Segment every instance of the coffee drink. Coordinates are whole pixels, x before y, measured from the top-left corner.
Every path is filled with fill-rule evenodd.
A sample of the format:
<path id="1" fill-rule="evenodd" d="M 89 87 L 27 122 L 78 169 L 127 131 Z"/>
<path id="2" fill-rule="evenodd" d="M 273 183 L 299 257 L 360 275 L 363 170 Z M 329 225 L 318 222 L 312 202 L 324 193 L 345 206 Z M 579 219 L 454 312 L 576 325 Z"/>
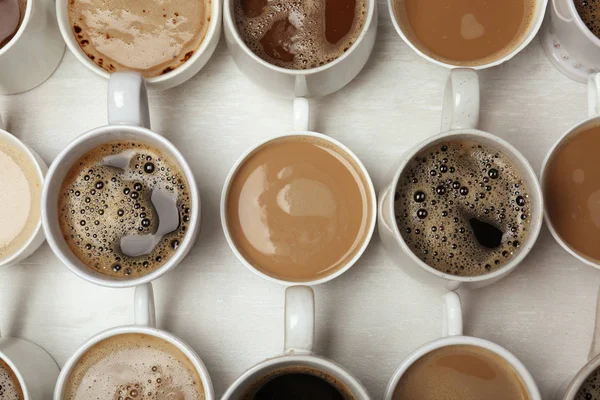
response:
<path id="1" fill-rule="evenodd" d="M 243 400 L 302 400 L 306 399 L 317 400 L 354 400 L 355 396 L 337 379 L 329 374 L 314 368 L 306 366 L 293 366 L 282 368 L 269 373 L 255 381 L 241 398 Z"/>
<path id="2" fill-rule="evenodd" d="M 573 0 L 577 11 L 582 20 L 588 28 L 596 37 L 600 38 L 600 1 L 596 0 Z"/>
<path id="3" fill-rule="evenodd" d="M 600 262 L 600 249 L 597 239 L 600 234 L 600 177 L 597 171 L 597 150 L 600 145 L 600 126 L 595 126 L 573 135 L 556 148 L 547 164 L 544 176 L 544 192 L 547 214 L 557 234 L 576 252 L 584 257 L 596 262 Z"/>
<path id="4" fill-rule="evenodd" d="M 333 61 L 345 53 L 359 37 L 366 20 L 367 9 L 366 0 L 313 0 L 309 1 L 277 0 L 234 0 L 234 14 L 238 31 L 245 44 L 257 55 L 266 61 L 277 66 L 292 69 L 306 69 L 315 68 Z"/>
<path id="5" fill-rule="evenodd" d="M 27 5 L 27 0 L 0 0 L 0 50 L 12 39 L 19 29 L 24 19 Z"/>
<path id="6" fill-rule="evenodd" d="M 373 209 L 369 195 L 369 187 L 364 175 L 348 154 L 338 147 L 323 139 L 304 136 L 288 136 L 270 141 L 256 150 L 240 165 L 231 181 L 226 200 L 226 222 L 235 246 L 249 263 L 266 274 L 283 280 L 305 282 L 325 277 L 345 266 L 360 251 L 369 233 L 369 225 Z"/>
<path id="7" fill-rule="evenodd" d="M 12 256 L 17 252 L 28 242 L 38 229 L 40 221 L 41 181 L 36 166 L 27 153 L 0 139 L 0 261 Z"/>
<path id="8" fill-rule="evenodd" d="M 522 173 L 507 156 L 487 145 L 469 140 L 451 140 L 433 145 L 423 150 L 410 160 L 400 177 L 395 195 L 395 211 L 398 227 L 403 238 L 413 253 L 430 266 L 444 273 L 461 276 L 478 276 L 497 270 L 507 264 L 516 255 L 527 236 L 531 212 L 530 207 L 529 190 L 522 177 Z"/>
<path id="9" fill-rule="evenodd" d="M 124 71 L 138 71 L 148 78 L 158 76 L 170 72 L 188 61 L 199 47 L 207 32 L 211 17 L 211 0 L 69 0 L 69 16 L 73 34 L 84 53 L 100 67 L 109 72 Z"/>
<path id="10" fill-rule="evenodd" d="M 436 349 L 426 354 L 409 367 L 400 380 L 393 394 L 393 400 L 502 400 L 526 400 L 530 398 L 524 385 L 516 372 L 508 362 L 498 355 L 486 349 L 470 345 L 454 345 Z"/>
<path id="11" fill-rule="evenodd" d="M 596 369 L 589 375 L 581 385 L 574 399 L 575 400 L 600 400 L 600 369 Z"/>
<path id="12" fill-rule="evenodd" d="M 440 61 L 455 65 L 476 66 L 495 61 L 503 57 L 519 45 L 529 28 L 535 12 L 536 0 L 506 0 L 498 1 L 476 0 L 394 0 L 395 16 L 399 24 L 413 43 L 427 55 Z"/>
<path id="13" fill-rule="evenodd" d="M 159 150 L 139 142 L 111 142 L 95 148 L 75 162 L 63 181 L 58 202 L 59 221 L 62 233 L 71 251 L 89 268 L 104 275 L 119 278 L 135 278 L 149 274 L 164 265 L 173 255 L 184 238 L 191 216 L 189 205 L 191 201 L 188 183 L 178 164 Z"/>
<path id="14" fill-rule="evenodd" d="M 169 399 L 194 400 L 201 400 L 205 398 L 203 384 L 195 366 L 185 354 L 174 345 L 160 338 L 140 333 L 129 333 L 113 336 L 96 344 L 79 359 L 69 375 L 63 394 L 62 400 L 121 399 L 165 400 Z"/>
<path id="15" fill-rule="evenodd" d="M 23 400 L 25 399 L 23 391 L 18 379 L 15 373 L 10 367 L 4 360 L 0 359 L 0 397 L 4 400 Z"/>

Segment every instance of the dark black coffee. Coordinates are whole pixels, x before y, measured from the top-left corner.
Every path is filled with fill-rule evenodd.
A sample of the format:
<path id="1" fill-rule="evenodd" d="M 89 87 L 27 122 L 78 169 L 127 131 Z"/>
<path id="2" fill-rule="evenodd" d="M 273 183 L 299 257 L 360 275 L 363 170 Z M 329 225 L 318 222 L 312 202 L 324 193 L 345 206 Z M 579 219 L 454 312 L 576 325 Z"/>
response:
<path id="1" fill-rule="evenodd" d="M 260 379 L 254 384 L 251 387 L 243 397 L 244 400 L 354 400 L 355 398 L 337 379 L 321 371 L 306 367 L 287 367 L 270 373 Z"/>
<path id="2" fill-rule="evenodd" d="M 575 397 L 575 400 L 600 400 L 600 369 L 596 369 L 593 373 L 588 376 L 584 382 L 580 387 Z"/>
<path id="3" fill-rule="evenodd" d="M 585 24 L 592 33 L 600 39 L 600 0 L 574 0 L 574 3 L 578 12 L 578 13 Z"/>

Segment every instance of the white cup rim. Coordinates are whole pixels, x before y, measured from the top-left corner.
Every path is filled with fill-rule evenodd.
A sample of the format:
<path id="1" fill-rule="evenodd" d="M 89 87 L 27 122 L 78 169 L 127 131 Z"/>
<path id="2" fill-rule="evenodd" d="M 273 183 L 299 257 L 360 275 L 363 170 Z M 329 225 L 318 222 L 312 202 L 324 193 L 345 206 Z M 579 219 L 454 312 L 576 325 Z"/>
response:
<path id="1" fill-rule="evenodd" d="M 30 400 L 29 390 L 28 389 L 23 377 L 21 373 L 9 357 L 7 357 L 5 353 L 0 350 L 0 358 L 6 363 L 17 378 L 18 382 L 20 386 L 24 396 L 24 400 Z"/>
<path id="2" fill-rule="evenodd" d="M 425 53 L 414 44 L 405 34 L 399 24 L 395 15 L 394 2 L 397 0 L 387 0 L 388 9 L 392 23 L 396 31 L 404 41 L 407 44 L 418 54 L 430 62 L 449 69 L 456 68 L 469 68 L 477 70 L 485 69 L 499 65 L 511 59 L 519 53 L 533 40 L 540 28 L 543 22 L 548 0 L 538 0 L 542 3 L 535 7 L 540 7 L 541 11 L 540 17 L 536 21 L 532 21 L 527 33 L 523 35 L 523 37 L 519 45 L 514 47 L 512 50 L 500 58 L 481 65 L 461 65 L 448 63 L 436 59 Z"/>
<path id="3" fill-rule="evenodd" d="M 41 204 L 42 210 L 41 214 L 42 223 L 48 243 L 55 254 L 73 273 L 85 280 L 101 286 L 117 288 L 123 288 L 136 286 L 153 281 L 177 266 L 187 254 L 186 248 L 193 246 L 196 233 L 200 229 L 201 215 L 201 199 L 193 173 L 186 160 L 176 147 L 165 137 L 147 128 L 129 125 L 106 125 L 87 132 L 77 137 L 66 146 L 55 159 L 50 167 L 43 187 Z M 51 222 L 48 213 L 48 195 L 52 181 L 57 169 L 72 149 L 93 138 L 116 132 L 124 132 L 122 131 L 149 136 L 163 145 L 169 152 L 175 156 L 177 163 L 188 181 L 189 190 L 191 198 L 191 216 L 188 229 L 181 244 L 171 258 L 162 266 L 149 274 L 133 279 L 115 280 L 87 271 L 88 267 L 84 265 L 85 268 L 79 268 L 72 263 L 68 255 L 64 254 L 58 244 L 62 239 L 54 237 L 50 228 Z"/>
<path id="4" fill-rule="evenodd" d="M 376 226 L 377 210 L 377 203 L 375 191 L 371 178 L 366 168 L 357 156 L 347 147 L 340 142 L 328 136 L 317 132 L 307 131 L 294 132 L 276 135 L 264 139 L 253 145 L 242 154 L 231 168 L 226 178 L 221 195 L 220 212 L 222 228 L 229 246 L 239 260 L 251 271 L 259 276 L 272 282 L 287 286 L 301 285 L 310 286 L 316 285 L 327 282 L 336 278 L 348 270 L 358 261 L 365 251 L 371 241 Z M 350 157 L 363 175 L 364 180 L 368 187 L 368 199 L 371 203 L 371 214 L 368 223 L 368 231 L 360 248 L 356 253 L 345 265 L 334 272 L 324 277 L 309 281 L 288 281 L 271 276 L 261 271 L 250 263 L 241 253 L 237 248 L 232 238 L 227 225 L 226 210 L 226 204 L 228 192 L 233 178 L 235 174 L 243 162 L 255 151 L 262 146 L 272 141 L 287 137 L 293 137 L 296 136 L 305 136 L 312 137 L 324 140 L 340 149 Z"/>
<path id="5" fill-rule="evenodd" d="M 284 368 L 287 363 L 296 364 L 307 364 L 315 368 L 322 367 L 334 371 L 334 377 L 338 378 L 343 378 L 352 383 L 353 387 L 348 389 L 354 394 L 359 396 L 358 398 L 368 399 L 370 398 L 366 390 L 357 378 L 338 364 L 330 360 L 320 356 L 312 354 L 284 354 L 267 359 L 251 367 L 241 374 L 229 387 L 223 396 L 224 399 L 229 398 L 236 389 L 254 377 L 254 375 L 260 373 L 262 370 L 280 365 Z M 346 382 L 341 382 L 346 386 Z M 329 374 L 331 372 L 323 371 Z"/>
<path id="6" fill-rule="evenodd" d="M 153 77 L 144 78 L 147 84 L 151 87 L 157 84 L 164 83 L 183 73 L 194 65 L 199 58 L 208 50 L 209 44 L 215 35 L 220 33 L 221 9 L 220 0 L 211 0 L 211 17 L 208 29 L 200 45 L 189 59 L 179 66 L 168 73 Z M 87 57 L 75 39 L 69 23 L 64 22 L 69 21 L 68 8 L 68 0 L 56 0 L 56 10 L 59 29 L 64 40 L 71 52 L 78 60 L 96 74 L 108 80 L 110 77 L 110 73 L 97 65 Z"/>
<path id="7" fill-rule="evenodd" d="M 600 367 L 600 354 L 592 359 L 581 368 L 574 377 L 569 384 L 564 396 L 564 400 L 573 400 L 575 396 L 585 380 L 598 368 Z"/>
<path id="8" fill-rule="evenodd" d="M 456 336 L 450 336 L 438 339 L 425 344 L 414 351 L 401 363 L 394 373 L 387 387 L 384 399 L 391 399 L 394 392 L 401 378 L 408 369 L 418 360 L 427 354 L 435 350 L 449 346 L 462 345 L 469 345 L 485 349 L 492 352 L 500 357 L 508 363 L 515 371 L 521 380 L 530 396 L 530 400 L 541 400 L 541 395 L 533 377 L 521 361 L 505 348 L 493 342 L 475 337 L 458 335 Z"/>
<path id="9" fill-rule="evenodd" d="M 5 140 L 10 142 L 10 144 L 16 146 L 27 157 L 28 161 L 35 169 L 37 177 L 41 186 L 45 181 L 44 173 L 38 161 L 32 152 L 30 148 L 19 139 L 7 131 L 0 128 L 0 139 Z M 19 258 L 29 247 L 36 238 L 42 227 L 42 219 L 41 214 L 35 226 L 28 239 L 23 243 L 21 247 L 10 256 L 0 260 L 0 267 L 11 264 L 15 260 Z M 40 202 L 42 201 L 42 197 L 40 194 Z M 29 0 L 28 4 L 32 2 Z"/>
<path id="10" fill-rule="evenodd" d="M 521 248 L 513 258 L 503 267 L 486 274 L 474 276 L 458 276 L 442 272 L 430 266 L 419 258 L 409 247 L 402 236 L 396 223 L 390 224 L 396 240 L 400 245 L 403 251 L 418 265 L 427 272 L 446 280 L 457 282 L 475 282 L 492 281 L 496 278 L 500 277 L 515 269 L 528 254 L 536 242 L 542 227 L 543 211 L 544 207 L 542 191 L 535 172 L 526 159 L 516 148 L 506 141 L 499 137 L 487 132 L 475 129 L 459 129 L 445 132 L 435 135 L 416 145 L 406 153 L 394 176 L 393 182 L 388 195 L 392 199 L 403 171 L 415 155 L 433 143 L 445 139 L 450 139 L 455 136 L 468 136 L 483 137 L 498 144 L 504 149 L 508 149 L 510 155 L 516 158 L 523 173 L 529 176 L 534 185 L 528 189 L 536 195 L 539 201 L 536 205 L 539 210 L 532 209 L 529 232 L 526 238 L 526 243 L 522 244 Z M 391 215 L 395 215 L 393 201 L 388 201 L 387 208 Z M 534 216 L 538 212 L 540 217 Z"/>
<path id="11" fill-rule="evenodd" d="M 587 26 L 583 21 L 577 10 L 575 6 L 574 1 L 568 1 L 567 3 L 574 20 L 586 37 L 593 42 L 594 42 L 597 47 L 600 47 L 600 38 L 593 34 Z"/>
<path id="12" fill-rule="evenodd" d="M 236 42 L 250 58 L 254 60 L 255 62 L 272 71 L 291 76 L 303 76 L 315 74 L 331 68 L 340 63 L 350 55 L 359 45 L 364 39 L 375 15 L 376 0 L 366 0 L 368 4 L 367 13 L 362 29 L 358 37 L 350 47 L 340 56 L 330 62 L 318 67 L 307 69 L 290 69 L 277 66 L 262 59 L 251 50 L 242 39 L 237 29 L 237 25 L 234 20 L 231 8 L 231 3 L 235 0 L 224 0 L 224 20 L 231 28 L 231 32 Z"/>
<path id="13" fill-rule="evenodd" d="M 62 368 L 55 387 L 54 395 L 54 399 L 62 399 L 65 385 L 75 365 L 83 355 L 95 345 L 103 340 L 124 334 L 137 333 L 144 334 L 162 339 L 173 345 L 183 353 L 194 366 L 202 381 L 206 400 L 214 400 L 214 388 L 207 368 L 197 353 L 186 343 L 178 337 L 168 332 L 161 329 L 139 325 L 126 325 L 111 328 L 97 334 L 86 340 L 83 344 L 79 345 L 75 353 L 71 355 Z"/>
<path id="14" fill-rule="evenodd" d="M 4 47 L 0 48 L 0 57 L 11 49 L 19 39 L 24 33 L 31 20 L 31 15 L 33 11 L 33 1 L 27 1 L 25 14 L 21 23 L 16 33 L 13 37 Z"/>
<path id="15" fill-rule="evenodd" d="M 574 125 L 564 133 L 555 142 L 547 153 L 543 162 L 540 175 L 540 181 L 543 192 L 546 171 L 547 167 L 550 160 L 558 147 L 571 137 L 580 133 L 581 133 L 581 129 L 588 125 L 591 126 L 595 125 L 600 126 L 600 116 L 593 116 L 579 122 Z M 544 219 L 554 239 L 568 252 L 573 256 L 582 262 L 595 268 L 600 270 L 600 263 L 592 260 L 579 253 L 563 240 L 556 230 L 547 212 L 547 207 L 544 207 Z"/>

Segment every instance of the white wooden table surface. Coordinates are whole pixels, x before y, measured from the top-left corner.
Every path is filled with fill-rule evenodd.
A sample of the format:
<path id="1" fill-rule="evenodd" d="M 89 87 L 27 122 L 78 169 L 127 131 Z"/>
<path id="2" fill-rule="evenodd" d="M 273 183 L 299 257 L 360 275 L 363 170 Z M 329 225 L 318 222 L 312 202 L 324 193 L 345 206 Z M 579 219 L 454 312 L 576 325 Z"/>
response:
<path id="1" fill-rule="evenodd" d="M 196 77 L 178 88 L 149 95 L 153 129 L 166 135 L 182 152 L 196 173 L 203 202 L 202 233 L 194 249 L 179 267 L 155 282 L 158 325 L 188 341 L 208 366 L 218 398 L 244 369 L 282 350 L 283 300 L 284 288 L 258 278 L 239 263 L 224 240 L 219 217 L 219 199 L 225 177 L 237 157 L 257 140 L 291 128 L 291 101 L 275 98 L 257 88 L 238 71 L 222 40 L 212 59 Z M 585 363 L 591 339 L 600 273 L 566 254 L 544 228 L 532 253 L 512 275 L 491 287 L 464 294 L 466 333 L 494 341 L 514 352 L 531 371 L 546 399 Z M 381 399 L 389 378 L 402 360 L 417 347 L 440 336 L 443 290 L 429 288 L 408 278 L 386 255 L 377 234 L 362 259 L 342 277 L 315 288 L 317 303 L 317 352 L 336 361 L 359 377 L 374 399 Z M 404 44 L 392 27 L 384 2 L 380 0 L 380 22 L 377 42 L 369 64 L 353 82 L 337 93 L 313 102 L 314 128 L 347 144 L 363 160 L 378 190 L 389 167 L 404 150 L 439 130 L 443 88 L 448 72 L 421 59 Z M 0 270 L 0 328 L 2 334 L 27 338 L 45 347 L 61 366 L 85 338 L 110 327 L 132 323 L 133 289 L 107 289 L 85 282 L 68 271 L 45 244 L 35 254 L 20 265 Z M 586 117 L 586 87 L 561 75 L 547 60 L 537 38 L 519 56 L 501 66 L 481 73 L 482 93 L 481 128 L 506 139 L 522 151 L 537 172 L 550 145 L 574 123 Z M 91 73 L 67 51 L 59 70 L 43 86 L 22 95 L 0 97 L 0 111 L 10 131 L 35 148 L 48 164 L 76 135 L 106 123 L 106 82 Z"/>

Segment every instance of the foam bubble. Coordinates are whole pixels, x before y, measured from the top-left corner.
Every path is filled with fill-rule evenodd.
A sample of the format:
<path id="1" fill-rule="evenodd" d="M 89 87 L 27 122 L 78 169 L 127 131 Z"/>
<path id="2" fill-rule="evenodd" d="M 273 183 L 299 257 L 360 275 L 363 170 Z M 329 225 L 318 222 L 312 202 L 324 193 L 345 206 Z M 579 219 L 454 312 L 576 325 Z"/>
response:
<path id="1" fill-rule="evenodd" d="M 591 32 L 600 39 L 600 0 L 574 0 L 574 3 L 579 14 L 581 18 Z"/>

